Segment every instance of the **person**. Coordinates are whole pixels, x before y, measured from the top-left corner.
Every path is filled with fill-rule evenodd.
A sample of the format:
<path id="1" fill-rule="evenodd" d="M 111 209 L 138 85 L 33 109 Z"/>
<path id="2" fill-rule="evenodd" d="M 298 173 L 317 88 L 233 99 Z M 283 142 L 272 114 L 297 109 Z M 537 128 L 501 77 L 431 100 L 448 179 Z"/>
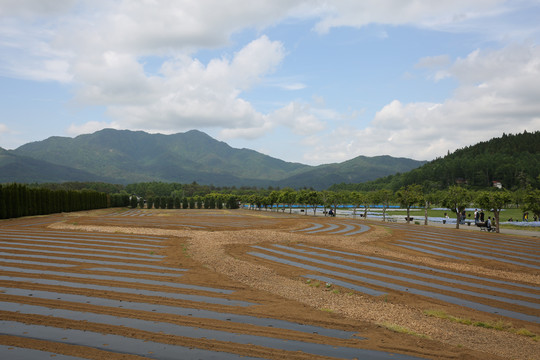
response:
<path id="1" fill-rule="evenodd" d="M 477 222 L 478 224 L 479 218 L 479 213 L 477 209 L 475 209 L 474 216 L 475 225 Z"/>
<path id="2" fill-rule="evenodd" d="M 448 219 L 449 219 L 449 217 L 447 213 L 445 211 L 444 215 L 443 224 L 446 224 Z"/>
<path id="3" fill-rule="evenodd" d="M 528 222 L 528 212 L 525 212 L 523 216 L 523 221 Z"/>
<path id="4" fill-rule="evenodd" d="M 330 209 L 328 213 L 330 217 L 331 215 L 331 217 L 334 216 L 334 213 L 332 209 Z"/>
<path id="5" fill-rule="evenodd" d="M 490 231 L 491 231 L 491 217 L 488 217 L 488 218 L 485 225 L 486 225 L 487 230 Z"/>
<path id="6" fill-rule="evenodd" d="M 480 211 L 480 222 L 484 222 L 484 213 L 482 208 Z"/>

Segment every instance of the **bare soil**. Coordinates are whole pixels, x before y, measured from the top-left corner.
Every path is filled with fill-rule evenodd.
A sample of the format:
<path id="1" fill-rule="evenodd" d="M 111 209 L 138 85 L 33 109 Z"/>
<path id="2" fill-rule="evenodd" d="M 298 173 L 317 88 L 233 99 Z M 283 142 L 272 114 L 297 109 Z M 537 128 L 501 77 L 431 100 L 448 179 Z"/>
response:
<path id="1" fill-rule="evenodd" d="M 58 275 L 43 274 L 39 278 L 65 280 L 72 274 L 118 275 L 115 271 L 93 270 L 97 265 L 74 260 L 112 260 L 95 251 L 91 256 L 79 249 L 64 260 L 47 259 L 44 264 L 7 262 L 15 259 L 36 260 L 24 255 L 51 254 L 44 251 L 67 251 L 57 246 L 77 238 L 90 253 L 101 240 L 83 237 L 89 234 L 103 234 L 114 238 L 119 247 L 107 247 L 110 255 L 126 253 L 123 244 L 153 245 L 151 241 L 140 240 L 144 236 L 159 236 L 163 239 L 151 254 L 165 256 L 158 262 L 147 261 L 148 250 L 128 250 L 142 254 L 137 266 L 107 265 L 107 268 L 134 270 L 149 264 L 188 270 L 181 278 L 166 275 L 130 274 L 132 278 L 161 280 L 231 290 L 232 294 L 222 295 L 194 289 L 168 290 L 188 294 L 220 297 L 259 304 L 252 306 L 225 306 L 216 304 L 58 285 L 41 284 L 20 280 L 0 280 L 0 287 L 50 291 L 128 301 L 187 307 L 276 319 L 354 332 L 365 339 L 343 339 L 302 332 L 208 319 L 108 307 L 0 293 L 0 301 L 5 301 L 171 323 L 229 332 L 404 354 L 429 359 L 540 359 L 540 345 L 533 337 L 515 334 L 516 330 L 524 329 L 533 334 L 540 334 L 540 323 L 511 318 L 408 292 L 389 289 L 384 286 L 367 286 L 385 293 L 381 296 L 373 296 L 330 283 L 308 281 L 305 275 L 315 272 L 252 255 L 255 245 L 264 248 L 256 251 L 270 255 L 275 244 L 300 249 L 307 245 L 326 255 L 335 256 L 337 251 L 381 259 L 372 262 L 383 264 L 385 260 L 410 264 L 415 267 L 425 266 L 461 274 L 515 283 L 500 286 L 509 290 L 527 290 L 532 296 L 504 294 L 508 298 L 536 303 L 531 307 L 501 301 L 495 291 L 456 286 L 461 289 L 483 293 L 482 299 L 469 293 L 457 294 L 448 290 L 435 290 L 439 293 L 535 317 L 540 316 L 540 273 L 537 268 L 540 249 L 537 238 L 496 234 L 481 234 L 477 232 L 371 221 L 320 217 L 261 211 L 233 210 L 142 210 L 109 209 L 102 210 L 0 221 L 1 266 L 47 271 L 57 269 L 56 264 L 73 265 Z M 150 341 L 272 359 L 312 359 L 326 357 L 258 346 L 150 332 L 145 330 L 8 311 L 0 308 L 0 320 L 120 335 Z M 0 344 L 46 351 L 92 359 L 137 359 L 142 357 L 89 347 L 10 335 L 0 335 Z M 419 238 L 417 248 L 429 250 L 433 239 L 445 239 L 462 248 L 474 247 L 471 252 L 458 258 L 447 257 L 400 246 L 419 235 L 427 234 L 429 238 Z M 426 310 L 435 310 L 480 324 L 500 324 L 501 330 L 459 323 L 427 315 Z M 350 235 L 345 232 L 335 232 L 345 225 L 369 225 L 368 231 Z M 13 233 L 30 236 L 19 243 L 16 250 L 7 250 Z M 474 255 L 490 251 L 496 238 L 498 260 Z M 111 286 L 111 281 L 79 278 L 75 282 Z M 385 275 L 400 275 L 395 271 L 380 268 L 375 280 L 386 281 Z M 523 264 L 511 263 L 518 251 L 530 253 L 532 258 L 524 258 Z M 343 259 L 332 260 L 340 266 L 351 266 L 352 256 L 342 255 Z M 1 270 L 3 276 L 32 277 L 24 272 Z M 139 284 L 138 289 L 164 291 L 162 286 Z M 307 231 L 314 223 L 323 225 L 318 231 Z M 429 285 L 417 285 L 420 290 L 435 291 Z M 406 280 L 395 280 L 397 285 L 410 286 Z M 424 277 L 410 275 L 410 279 L 427 281 Z M 480 279 L 475 281 L 480 285 L 494 285 Z M 342 273 L 354 275 L 354 271 L 341 268 Z M 453 250 L 453 245 L 440 245 Z M 457 274 L 448 278 L 461 279 Z M 419 269 L 427 274 L 434 272 Z"/>

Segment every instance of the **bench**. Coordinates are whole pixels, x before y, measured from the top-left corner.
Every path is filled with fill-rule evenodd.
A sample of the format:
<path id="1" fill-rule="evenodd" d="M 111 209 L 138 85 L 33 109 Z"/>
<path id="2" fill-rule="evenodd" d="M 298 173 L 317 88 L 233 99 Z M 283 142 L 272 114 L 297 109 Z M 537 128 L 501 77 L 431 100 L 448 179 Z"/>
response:
<path id="1" fill-rule="evenodd" d="M 489 229 L 487 226 L 485 222 L 478 222 L 477 221 L 476 226 L 480 228 L 481 231 L 488 231 L 486 232 L 494 231 L 492 232 L 496 231 L 495 227 L 490 226 Z"/>

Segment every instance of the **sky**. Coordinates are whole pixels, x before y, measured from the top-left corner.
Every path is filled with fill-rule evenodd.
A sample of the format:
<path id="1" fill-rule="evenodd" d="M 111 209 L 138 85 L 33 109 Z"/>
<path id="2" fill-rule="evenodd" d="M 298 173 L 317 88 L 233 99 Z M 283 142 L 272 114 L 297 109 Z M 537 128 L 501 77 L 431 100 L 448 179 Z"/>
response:
<path id="1" fill-rule="evenodd" d="M 346 161 L 360 155 L 369 156 L 388 155 L 429 161 L 463 147 L 506 134 L 540 131 L 540 0 L 310 0 L 0 0 L 0 148 L 11 149 L 53 136 L 73 137 L 107 128 L 124 129 L 170 134 L 197 129 L 236 148 L 248 148 L 283 160 L 315 165 Z"/>

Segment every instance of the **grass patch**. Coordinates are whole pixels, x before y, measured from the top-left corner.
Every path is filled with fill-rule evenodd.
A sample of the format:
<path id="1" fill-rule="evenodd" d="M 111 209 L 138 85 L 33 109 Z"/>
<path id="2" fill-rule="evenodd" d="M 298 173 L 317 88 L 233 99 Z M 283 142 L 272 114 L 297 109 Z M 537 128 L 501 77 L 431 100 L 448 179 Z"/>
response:
<path id="1" fill-rule="evenodd" d="M 539 341 L 539 336 L 524 328 L 520 329 L 515 329 L 511 323 L 500 320 L 493 322 L 477 321 L 473 321 L 470 319 L 466 319 L 453 316 L 441 310 L 427 310 L 423 312 L 429 316 L 447 320 L 457 323 L 472 326 L 480 327 L 488 329 L 493 329 L 499 331 L 504 331 L 531 338 L 535 341 Z"/>
<path id="2" fill-rule="evenodd" d="M 500 214 L 501 221 L 507 221 L 510 217 L 517 221 L 521 221 L 523 214 L 523 210 L 518 208 L 511 208 L 507 209 L 503 209 Z M 449 210 L 439 210 L 427 209 L 428 217 L 444 217 L 444 214 L 447 213 L 449 217 L 455 219 L 456 217 L 456 213 Z M 410 210 L 410 216 L 416 218 L 424 218 L 424 208 L 415 208 Z M 389 211 L 387 210 L 386 216 L 398 215 L 401 216 L 407 215 L 407 210 L 399 210 Z M 485 219 L 489 216 L 493 217 L 494 216 L 492 212 L 484 209 Z M 375 212 L 382 216 L 382 210 L 378 209 L 370 209 L 370 211 Z M 471 214 L 470 220 L 474 220 L 474 210 L 472 210 L 466 214 Z M 532 221 L 531 216 L 528 221 Z M 468 215 L 466 219 L 469 219 Z"/>
<path id="3" fill-rule="evenodd" d="M 188 245 L 183 245 L 182 250 L 185 257 L 189 258 L 190 256 L 189 251 L 188 253 L 189 249 Z"/>
<path id="4" fill-rule="evenodd" d="M 307 281 L 306 279 L 306 283 L 311 287 L 314 287 L 319 288 L 320 286 L 320 282 L 318 281 L 314 281 L 310 279 L 308 279 Z"/>
<path id="5" fill-rule="evenodd" d="M 469 319 L 464 319 L 452 316 L 441 310 L 427 310 L 423 312 L 429 316 L 438 318 L 443 319 L 449 320 L 453 322 L 468 325 L 472 325 L 473 321 Z"/>
<path id="6" fill-rule="evenodd" d="M 540 232 L 540 227 L 526 226 L 519 226 L 507 224 L 501 224 L 500 227 L 502 229 L 507 229 L 522 230 L 531 231 Z"/>
<path id="7" fill-rule="evenodd" d="M 417 333 L 405 327 L 395 324 L 393 324 L 386 322 L 377 324 L 388 329 L 395 332 L 403 334 L 413 335 L 418 337 L 425 338 L 429 339 L 429 336 Z"/>
<path id="8" fill-rule="evenodd" d="M 534 341 L 538 341 L 539 339 L 538 335 L 537 335 L 526 329 L 522 328 L 523 329 L 518 329 L 514 332 L 518 335 L 529 337 L 533 339 Z"/>

